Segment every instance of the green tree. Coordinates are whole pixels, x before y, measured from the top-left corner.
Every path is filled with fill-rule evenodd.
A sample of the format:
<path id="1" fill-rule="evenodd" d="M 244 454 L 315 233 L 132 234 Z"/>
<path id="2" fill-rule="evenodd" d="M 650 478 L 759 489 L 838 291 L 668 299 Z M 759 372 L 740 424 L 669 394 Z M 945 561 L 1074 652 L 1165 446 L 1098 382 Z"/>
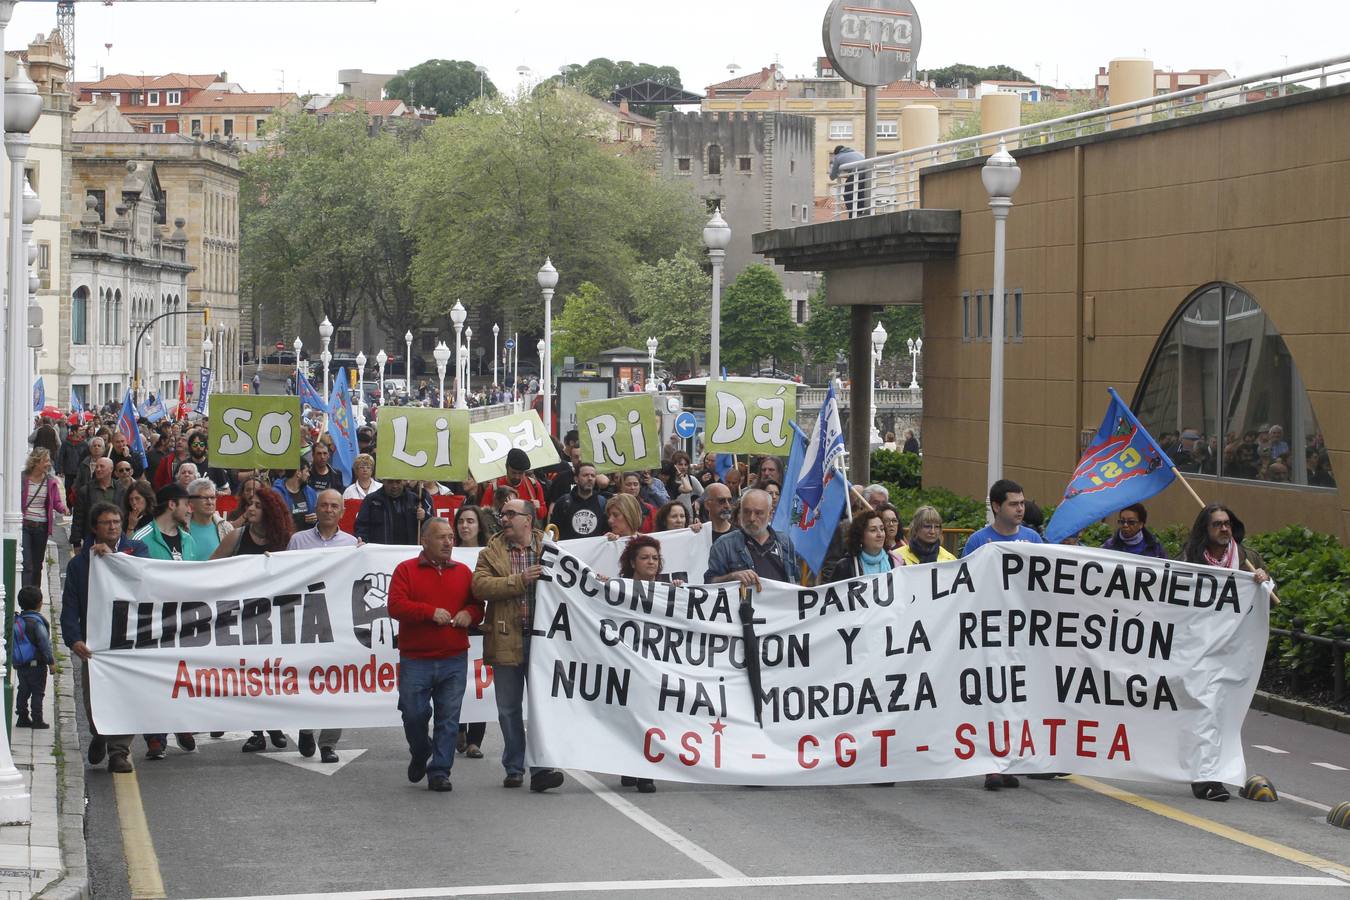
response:
<path id="1" fill-rule="evenodd" d="M 637 162 L 604 152 L 601 141 L 605 125 L 589 100 L 568 90 L 525 95 L 510 101 L 500 97 L 432 125 L 415 147 L 400 192 L 405 227 L 415 240 L 412 274 L 420 311 L 428 318 L 444 314 L 461 297 L 469 307 L 485 306 L 519 331 L 542 330 L 542 306 L 535 273 L 548 255 L 561 273 L 560 294 L 587 280 L 597 285 L 626 316 L 630 314 L 628 282 L 638 262 L 671 257 L 680 246 L 695 246 L 704 215 L 696 197 L 684 187 L 663 182 Z"/>
<path id="2" fill-rule="evenodd" d="M 798 328 L 792 321 L 788 301 L 777 273 L 766 264 L 753 264 L 744 269 L 727 288 L 722 296 L 721 362 L 728 370 L 750 375 L 762 360 L 772 359 L 780 365 L 797 357 Z"/>
<path id="3" fill-rule="evenodd" d="M 275 141 L 264 150 L 245 156 L 241 164 L 241 284 L 249 295 L 278 310 L 289 328 L 317 322 L 325 316 L 337 327 L 347 326 L 364 304 L 373 303 L 387 311 L 398 308 L 390 299 L 407 279 L 406 241 L 401 237 L 400 211 L 385 181 L 406 149 L 393 135 L 383 132 L 371 136 L 364 113 L 333 115 L 322 121 L 312 115 L 278 116 L 269 122 Z"/>
<path id="4" fill-rule="evenodd" d="M 841 352 L 848 359 L 850 307 L 828 305 L 826 301 L 827 282 L 823 282 L 821 286 L 808 300 L 809 319 L 802 329 L 802 345 L 815 363 L 831 364 Z M 871 316 L 869 330 L 879 321 L 887 330 L 887 340 L 883 352 L 882 369 L 889 372 L 893 367 L 897 374 L 908 374 L 906 339 L 921 337 L 923 320 L 921 307 L 912 304 L 880 307 L 880 313 Z"/>
<path id="5" fill-rule="evenodd" d="M 689 360 L 691 374 L 699 371 L 701 357 L 709 350 L 710 332 L 711 279 L 694 256 L 681 247 L 674 257 L 639 266 L 632 279 L 632 291 L 636 315 L 640 323 L 641 337 L 652 336 L 658 338 L 660 355 L 667 360 Z"/>
<path id="6" fill-rule="evenodd" d="M 676 67 L 633 62 L 625 60 L 615 61 L 605 58 L 596 58 L 583 65 L 573 64 L 565 67 L 565 72 L 554 78 L 599 99 L 608 100 L 616 88 L 626 86 L 647 80 L 671 87 L 682 88 L 680 73 Z"/>
<path id="7" fill-rule="evenodd" d="M 977 66 L 959 63 L 943 67 L 925 70 L 921 73 L 923 80 L 929 80 L 939 87 L 957 87 L 961 86 L 972 87 L 982 81 L 987 80 L 1032 81 L 1029 77 L 1015 68 L 1002 64 L 987 66 Z"/>
<path id="8" fill-rule="evenodd" d="M 450 116 L 482 96 L 495 98 L 498 89 L 485 74 L 480 74 L 472 61 L 433 59 L 419 64 L 390 80 L 385 87 L 385 95 L 391 99 L 398 99 L 409 105 L 434 109 L 440 116 Z"/>
<path id="9" fill-rule="evenodd" d="M 561 313 L 555 316 L 553 324 L 553 352 L 555 363 L 560 364 L 564 356 L 573 356 L 579 361 L 596 362 L 601 351 L 631 343 L 633 329 L 626 316 L 605 294 L 599 286 L 587 281 L 580 284 L 574 292 L 563 298 Z"/>

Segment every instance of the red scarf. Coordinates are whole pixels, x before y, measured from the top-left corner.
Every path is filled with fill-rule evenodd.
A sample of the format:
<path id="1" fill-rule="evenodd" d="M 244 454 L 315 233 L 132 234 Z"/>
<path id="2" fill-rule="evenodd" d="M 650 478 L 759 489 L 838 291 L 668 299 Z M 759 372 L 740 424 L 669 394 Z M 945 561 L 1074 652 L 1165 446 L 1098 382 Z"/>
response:
<path id="1" fill-rule="evenodd" d="M 1217 567 L 1234 569 L 1238 568 L 1237 562 L 1238 558 L 1236 540 L 1230 540 L 1226 550 L 1222 557 L 1218 558 L 1214 557 L 1209 551 L 1207 545 L 1203 553 L 1204 558 L 1207 563 Z"/>

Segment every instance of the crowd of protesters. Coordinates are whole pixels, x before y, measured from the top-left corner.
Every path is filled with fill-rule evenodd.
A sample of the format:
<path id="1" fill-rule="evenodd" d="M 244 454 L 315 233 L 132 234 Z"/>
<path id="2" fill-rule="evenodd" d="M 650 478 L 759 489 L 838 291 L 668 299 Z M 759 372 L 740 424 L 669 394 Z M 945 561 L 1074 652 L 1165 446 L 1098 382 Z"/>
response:
<path id="1" fill-rule="evenodd" d="M 626 542 L 617 576 L 657 580 L 663 575 L 659 532 L 710 529 L 711 549 L 702 581 L 759 587 L 761 579 L 797 583 L 812 580 L 787 536 L 770 525 L 778 503 L 792 501 L 778 457 L 694 460 L 673 440 L 664 445 L 660 470 L 607 473 L 582 460 L 576 431 L 556 442 L 557 464 L 534 468 L 524 451 L 510 450 L 504 475 L 487 482 L 425 483 L 376 478 L 379 454 L 373 427 L 361 426 L 349 483 L 334 466 L 330 439 L 313 435 L 297 469 L 280 471 L 228 470 L 210 465 L 207 421 L 142 423 L 146 460 L 135 459 L 118 430 L 97 420 L 86 425 L 72 422 L 63 436 L 49 423 L 38 426 L 24 475 L 24 585 L 41 585 L 41 563 L 60 516 L 69 515 L 70 560 L 63 589 L 62 638 L 85 668 L 84 704 L 89 704 L 85 634 L 90 556 L 116 552 L 166 560 L 189 561 L 370 543 L 421 547 L 392 573 L 388 612 L 400 625 L 399 704 L 410 754 L 408 778 L 448 792 L 455 754 L 481 759 L 485 723 L 460 723 L 469 634 L 483 637 L 485 662 L 493 666 L 506 786 L 546 791 L 563 783 L 563 773 L 543 767 L 526 771 L 523 712 L 540 550 L 545 540 L 604 536 Z M 1041 542 L 1039 510 L 1013 481 L 999 480 L 988 492 L 992 523 L 951 547 L 938 509 L 921 505 L 905 522 L 882 484 L 854 490 L 820 573 L 819 581 L 874 576 L 898 567 L 950 561 L 995 541 Z M 1266 579 L 1262 560 L 1242 545 L 1243 525 L 1229 508 L 1212 504 L 1198 516 L 1182 555 L 1184 561 L 1256 570 L 1258 581 Z M 1147 509 L 1137 504 L 1120 511 L 1105 549 L 1166 559 L 1162 544 L 1147 526 Z M 94 735 L 87 752 L 91 765 L 107 759 L 110 772 L 131 772 L 131 735 Z M 299 752 L 337 763 L 341 730 L 300 731 Z M 288 746 L 285 733 L 255 731 L 242 747 L 245 752 Z M 443 493 L 461 497 L 452 521 L 436 517 L 432 498 Z M 1209 781 L 1193 786 L 1199 799 L 1228 799 L 1225 786 Z M 168 735 L 144 735 L 149 760 L 164 758 Z M 453 558 L 455 546 L 481 548 L 474 570 Z M 990 774 L 984 784 L 990 790 L 1019 786 L 1015 775 Z M 359 501 L 352 534 L 339 528 L 346 502 Z M 647 794 L 657 789 L 651 779 L 624 777 L 622 783 Z M 217 511 L 218 497 L 236 498 L 230 516 Z M 181 750 L 196 748 L 192 733 L 174 735 Z M 913 434 L 906 433 L 905 448 L 918 450 Z M 41 688 L 32 709 L 41 709 Z"/>

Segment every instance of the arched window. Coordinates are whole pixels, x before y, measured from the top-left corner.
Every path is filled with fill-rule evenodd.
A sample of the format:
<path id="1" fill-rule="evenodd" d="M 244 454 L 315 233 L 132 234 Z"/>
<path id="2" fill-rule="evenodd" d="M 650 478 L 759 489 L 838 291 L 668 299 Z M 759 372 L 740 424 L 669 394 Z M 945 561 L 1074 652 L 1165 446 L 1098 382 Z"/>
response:
<path id="1" fill-rule="evenodd" d="M 1322 487 L 1336 486 L 1323 436 L 1293 358 L 1276 328 L 1252 296 L 1236 286 L 1221 283 L 1203 286 L 1183 303 L 1154 350 L 1133 401 L 1136 414 L 1184 473 Z"/>
<path id="2" fill-rule="evenodd" d="M 722 166 L 722 152 L 719 144 L 709 144 L 707 150 L 707 162 L 706 175 L 720 175 Z"/>
<path id="3" fill-rule="evenodd" d="M 185 324 L 181 315 L 175 315 L 171 319 L 174 323 L 174 338 L 173 342 L 175 346 L 184 346 L 186 343 L 186 333 Z M 171 304 L 172 308 L 175 313 L 182 313 L 181 298 L 177 295 L 173 295 Z"/>
<path id="4" fill-rule="evenodd" d="M 75 290 L 72 297 L 71 318 L 71 342 L 75 345 L 87 345 L 88 310 L 89 292 L 88 287 L 82 286 Z"/>

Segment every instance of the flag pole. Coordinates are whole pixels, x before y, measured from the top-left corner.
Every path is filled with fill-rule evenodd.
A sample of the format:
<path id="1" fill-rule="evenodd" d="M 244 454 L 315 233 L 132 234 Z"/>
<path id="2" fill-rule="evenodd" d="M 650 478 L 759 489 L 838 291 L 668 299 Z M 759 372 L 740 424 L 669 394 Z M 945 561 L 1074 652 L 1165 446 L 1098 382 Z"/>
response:
<path id="1" fill-rule="evenodd" d="M 1191 496 L 1203 510 L 1207 505 L 1175 465 L 1170 469 Z M 1256 569 L 1249 559 L 1244 558 L 1244 565 L 1249 572 L 1255 572 Z M 1276 605 L 1281 605 L 1281 601 L 1272 588 L 1270 595 L 1272 602 Z"/>

